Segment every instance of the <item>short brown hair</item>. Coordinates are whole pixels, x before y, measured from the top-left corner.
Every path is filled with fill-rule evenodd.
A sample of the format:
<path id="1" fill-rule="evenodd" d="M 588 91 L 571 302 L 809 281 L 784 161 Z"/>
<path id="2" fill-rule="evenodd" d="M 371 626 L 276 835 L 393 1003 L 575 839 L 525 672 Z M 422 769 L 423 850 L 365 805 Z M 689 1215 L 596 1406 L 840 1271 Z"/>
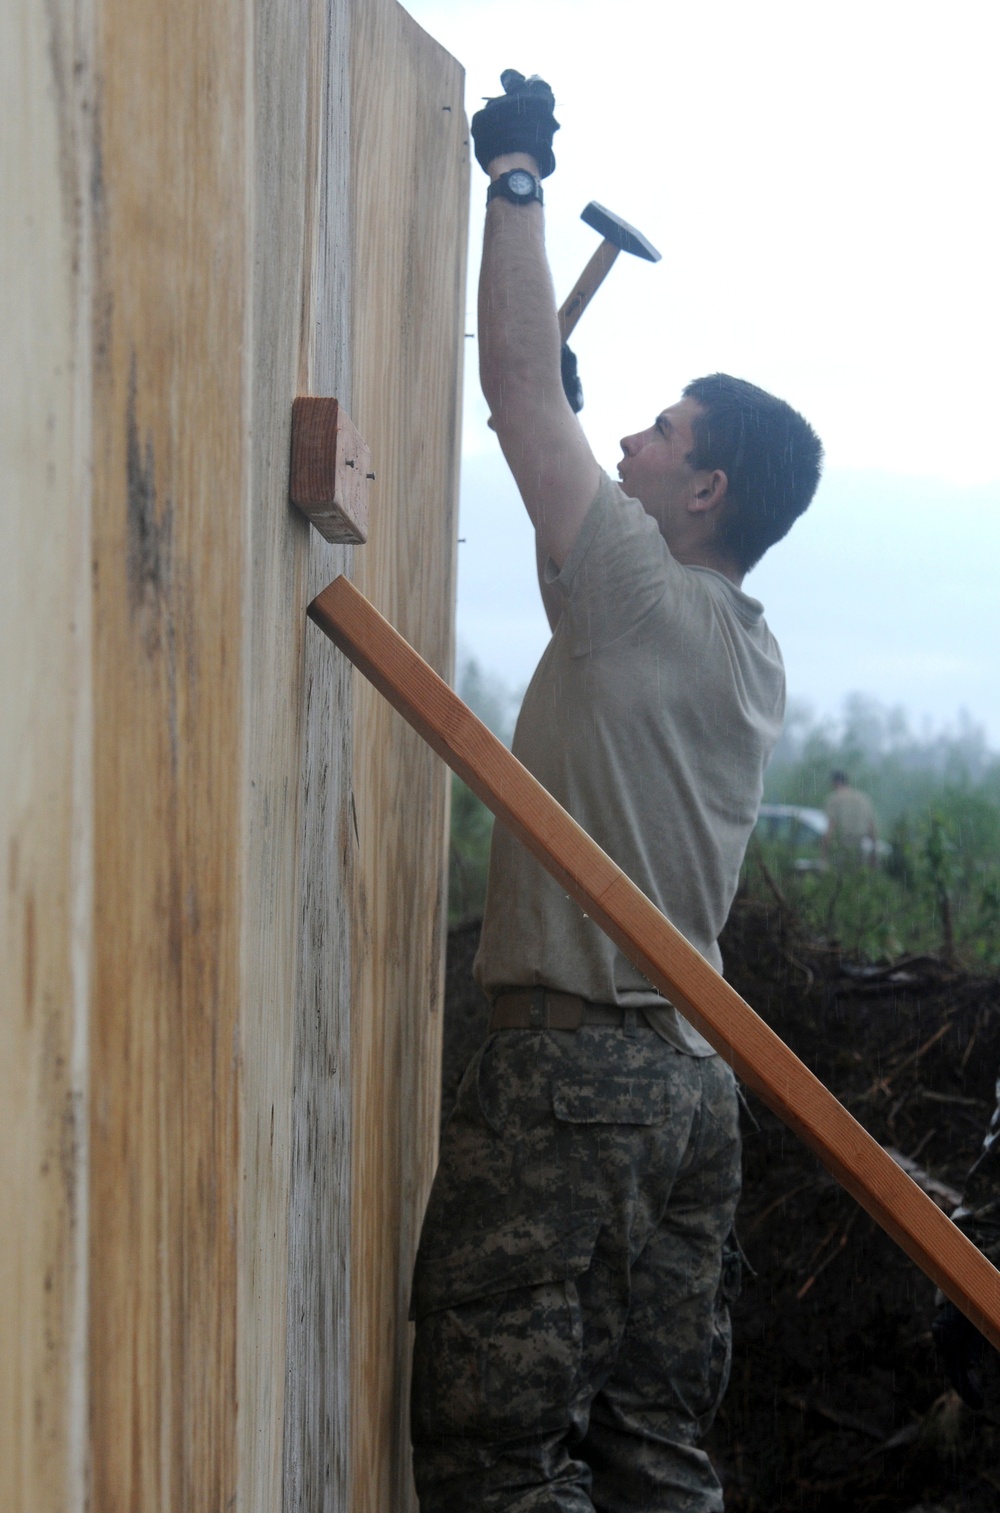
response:
<path id="1" fill-rule="evenodd" d="M 727 474 L 727 504 L 719 525 L 718 543 L 748 572 L 770 547 L 783 537 L 811 502 L 821 475 L 823 446 L 810 424 L 788 404 L 747 381 L 718 373 L 690 382 L 682 393 L 694 399 L 705 412 L 693 420 L 694 448 L 686 460 L 696 469 L 719 469 Z"/>

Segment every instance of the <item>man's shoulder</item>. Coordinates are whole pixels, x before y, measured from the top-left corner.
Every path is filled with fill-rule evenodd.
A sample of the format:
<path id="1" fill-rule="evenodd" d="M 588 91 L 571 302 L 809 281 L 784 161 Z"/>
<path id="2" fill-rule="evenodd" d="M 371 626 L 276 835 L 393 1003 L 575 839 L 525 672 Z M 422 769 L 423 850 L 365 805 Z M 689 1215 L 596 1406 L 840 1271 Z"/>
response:
<path id="1" fill-rule="evenodd" d="M 569 600 L 597 597 L 618 598 L 645 583 L 661 582 L 668 573 L 676 568 L 657 525 L 638 501 L 627 496 L 618 484 L 602 471 L 596 491 L 573 546 L 563 565 L 550 579 L 560 585 Z"/>

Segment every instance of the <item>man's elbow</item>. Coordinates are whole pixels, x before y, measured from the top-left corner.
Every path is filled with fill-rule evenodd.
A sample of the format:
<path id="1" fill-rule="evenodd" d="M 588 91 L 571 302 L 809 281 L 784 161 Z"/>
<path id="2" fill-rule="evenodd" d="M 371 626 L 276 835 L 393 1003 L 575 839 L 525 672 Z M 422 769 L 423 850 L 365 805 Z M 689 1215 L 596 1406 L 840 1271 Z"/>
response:
<path id="1" fill-rule="evenodd" d="M 502 349 L 480 353 L 480 381 L 482 390 L 494 418 L 501 414 L 520 420 L 524 415 L 547 407 L 555 394 L 563 395 L 558 362 L 551 363 Z"/>

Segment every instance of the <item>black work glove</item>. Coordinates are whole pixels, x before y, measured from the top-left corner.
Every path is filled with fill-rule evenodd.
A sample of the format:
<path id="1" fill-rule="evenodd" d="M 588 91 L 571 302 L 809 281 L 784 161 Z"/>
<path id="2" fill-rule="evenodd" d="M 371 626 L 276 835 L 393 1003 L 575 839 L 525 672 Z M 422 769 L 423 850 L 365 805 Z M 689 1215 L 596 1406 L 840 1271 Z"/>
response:
<path id="1" fill-rule="evenodd" d="M 566 397 L 574 413 L 579 413 L 583 407 L 583 393 L 581 381 L 579 377 L 577 360 L 576 356 L 568 345 L 564 343 L 561 350 L 561 371 L 562 383 Z"/>
<path id="2" fill-rule="evenodd" d="M 960 1310 L 947 1299 L 939 1305 L 932 1327 L 932 1332 L 950 1382 L 966 1404 L 974 1410 L 982 1409 L 984 1402 L 981 1373 L 986 1354 L 987 1342 Z"/>
<path id="3" fill-rule="evenodd" d="M 559 124 L 554 117 L 554 98 L 550 85 L 536 76 L 527 79 L 516 70 L 508 69 L 500 77 L 505 94 L 490 99 L 473 117 L 471 127 L 477 161 L 486 172 L 490 162 L 499 156 L 517 152 L 527 153 L 536 158 L 541 178 L 549 176 L 556 166 L 551 142 Z"/>

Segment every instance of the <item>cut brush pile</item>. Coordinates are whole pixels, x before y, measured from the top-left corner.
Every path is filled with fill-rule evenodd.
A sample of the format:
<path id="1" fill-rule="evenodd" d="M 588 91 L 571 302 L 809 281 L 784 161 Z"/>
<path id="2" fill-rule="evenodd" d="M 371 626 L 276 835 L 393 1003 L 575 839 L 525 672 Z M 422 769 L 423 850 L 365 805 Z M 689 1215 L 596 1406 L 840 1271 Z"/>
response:
<path id="1" fill-rule="evenodd" d="M 743 1513 L 995 1513 L 1000 1506 L 1000 1396 L 994 1395 L 985 1413 L 973 1415 L 948 1387 L 931 1340 L 934 1287 L 770 1112 L 750 1094 L 744 1119 L 745 1182 L 737 1227 L 749 1267 L 734 1315 L 735 1348 L 731 1386 L 708 1445 L 726 1484 L 726 1510 Z M 727 979 L 947 1212 L 953 1206 L 988 1123 L 1000 1056 L 1000 980 L 963 973 L 934 956 L 909 957 L 876 967 L 848 959 L 837 947 L 805 938 L 793 912 L 776 896 L 772 902 L 738 898 L 722 939 Z M 486 1032 L 486 1005 L 470 974 L 480 926 L 470 921 L 450 931 L 441 1112 L 446 1119 L 465 1065 Z"/>

